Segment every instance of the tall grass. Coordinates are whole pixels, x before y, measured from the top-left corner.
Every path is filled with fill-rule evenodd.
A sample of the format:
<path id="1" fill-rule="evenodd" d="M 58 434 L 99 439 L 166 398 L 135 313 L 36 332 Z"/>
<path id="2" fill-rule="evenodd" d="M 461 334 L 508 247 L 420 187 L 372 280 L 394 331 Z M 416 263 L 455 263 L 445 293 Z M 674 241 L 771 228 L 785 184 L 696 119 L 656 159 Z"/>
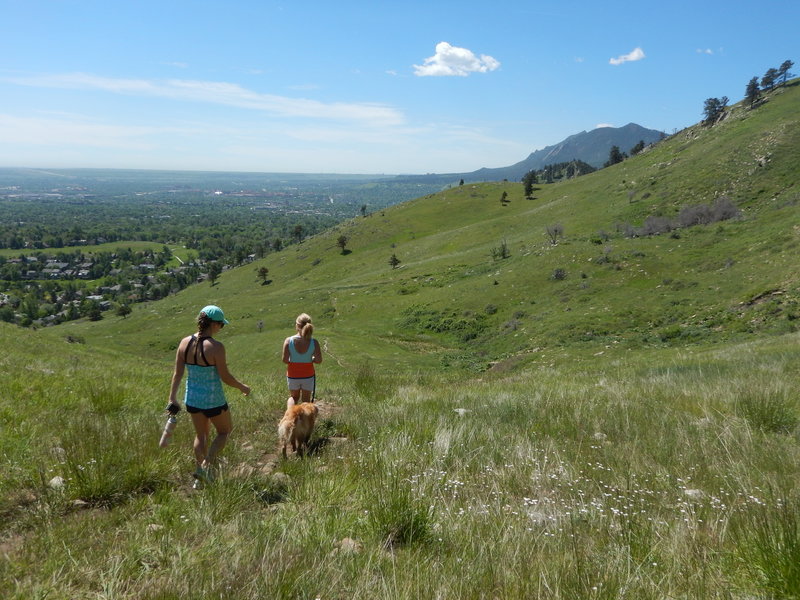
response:
<path id="1" fill-rule="evenodd" d="M 790 597 L 798 591 L 798 486 L 800 451 L 793 391 L 798 386 L 796 336 L 703 352 L 650 351 L 637 357 L 627 350 L 586 361 L 577 354 L 518 373 L 465 380 L 410 376 L 363 368 L 356 374 L 328 372 L 323 401 L 338 408 L 322 417 L 309 457 L 277 460 L 275 427 L 284 403 L 282 382 L 270 384 L 257 372 L 238 372 L 243 380 L 260 381 L 267 394 L 233 402 L 235 428 L 217 482 L 200 492 L 191 491 L 191 429 L 182 419 L 172 446 L 165 451 L 156 448 L 168 375 L 154 377 L 148 365 L 130 369 L 128 356 L 77 350 L 78 369 L 70 371 L 74 359 L 33 362 L 39 346 L 17 345 L 18 360 L 40 370 L 35 379 L 24 368 L 5 371 L 5 387 L 13 392 L 0 405 L 6 417 L 26 398 L 26 417 L 9 421 L 2 440 L 0 499 L 3 517 L 0 593 L 3 597 L 110 598 L 668 598 Z M 54 475 L 63 477 L 63 487 L 50 485 Z M 52 410 L 56 401 L 70 410 Z"/>
<path id="2" fill-rule="evenodd" d="M 750 497 L 753 507 L 748 511 L 738 515 L 732 524 L 733 536 L 738 546 L 738 555 L 746 572 L 764 589 L 777 598 L 800 598 L 800 519 L 798 515 L 800 503 L 795 495 L 788 497 L 768 493 L 762 498 Z"/>

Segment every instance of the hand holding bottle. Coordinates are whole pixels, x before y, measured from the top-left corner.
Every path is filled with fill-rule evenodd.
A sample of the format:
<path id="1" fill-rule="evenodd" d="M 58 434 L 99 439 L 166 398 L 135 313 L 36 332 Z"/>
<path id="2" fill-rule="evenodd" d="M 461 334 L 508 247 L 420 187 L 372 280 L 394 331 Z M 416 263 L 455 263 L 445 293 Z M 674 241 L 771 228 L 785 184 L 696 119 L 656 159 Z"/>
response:
<path id="1" fill-rule="evenodd" d="M 160 440 L 159 445 L 162 448 L 168 446 L 172 436 L 177 423 L 177 419 L 175 415 L 170 415 L 167 420 Z"/>

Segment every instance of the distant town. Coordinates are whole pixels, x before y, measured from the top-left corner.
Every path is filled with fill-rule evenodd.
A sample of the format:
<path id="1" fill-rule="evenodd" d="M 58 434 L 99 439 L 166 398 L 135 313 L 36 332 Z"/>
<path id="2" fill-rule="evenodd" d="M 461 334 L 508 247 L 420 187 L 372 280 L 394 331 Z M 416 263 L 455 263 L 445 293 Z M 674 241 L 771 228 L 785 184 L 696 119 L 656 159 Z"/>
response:
<path id="1" fill-rule="evenodd" d="M 130 312 L 130 304 L 164 297 L 192 284 L 215 278 L 225 267 L 216 261 L 208 262 L 196 259 L 186 262 L 175 256 L 166 245 L 160 251 L 120 249 L 116 251 L 85 254 L 78 249 L 54 254 L 40 251 L 13 257 L 0 257 L 0 284 L 4 291 L 0 292 L 0 320 L 17 323 L 24 326 L 44 326 L 84 317 L 95 319 L 103 318 L 101 313 L 116 308 L 119 315 L 124 316 Z M 244 262 L 254 261 L 255 255 L 249 255 Z"/>

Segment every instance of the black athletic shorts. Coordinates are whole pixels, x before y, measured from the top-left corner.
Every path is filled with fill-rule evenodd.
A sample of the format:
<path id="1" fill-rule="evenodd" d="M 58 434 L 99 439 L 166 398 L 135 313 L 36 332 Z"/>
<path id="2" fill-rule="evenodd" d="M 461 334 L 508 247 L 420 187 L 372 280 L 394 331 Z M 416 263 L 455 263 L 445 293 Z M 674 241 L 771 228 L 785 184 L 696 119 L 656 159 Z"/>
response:
<path id="1" fill-rule="evenodd" d="M 229 409 L 228 403 L 224 403 L 226 404 L 208 409 L 203 409 L 195 407 L 188 405 L 186 407 L 187 412 L 192 413 L 201 413 L 208 418 L 212 418 L 217 416 L 221 414 Z"/>

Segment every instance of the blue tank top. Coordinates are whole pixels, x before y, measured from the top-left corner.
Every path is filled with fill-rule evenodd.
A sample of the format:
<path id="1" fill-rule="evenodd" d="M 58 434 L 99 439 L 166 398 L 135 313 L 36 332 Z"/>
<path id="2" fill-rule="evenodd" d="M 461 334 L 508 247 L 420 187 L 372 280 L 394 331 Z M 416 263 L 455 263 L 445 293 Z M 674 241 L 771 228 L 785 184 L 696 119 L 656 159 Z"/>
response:
<path id="1" fill-rule="evenodd" d="M 208 409 L 223 406 L 226 402 L 223 386 L 217 370 L 215 366 L 204 366 L 187 364 L 187 380 L 184 401 L 186 405 L 201 409 Z"/>
<path id="2" fill-rule="evenodd" d="M 309 344 L 307 351 L 303 353 L 299 353 L 295 347 L 295 343 L 296 337 L 291 337 L 289 343 L 289 353 L 291 362 L 296 363 L 311 363 L 315 347 L 315 340 L 312 338 Z"/>
<path id="3" fill-rule="evenodd" d="M 185 405 L 201 409 L 209 409 L 223 406 L 226 402 L 224 391 L 218 371 L 214 365 L 209 365 L 203 351 L 203 341 L 207 338 L 192 336 L 190 343 L 186 347 L 184 358 L 187 370 L 187 379 L 184 400 Z M 188 363 L 189 351 L 192 342 L 194 342 L 194 363 Z M 206 364 L 199 364 L 198 354 Z"/>

